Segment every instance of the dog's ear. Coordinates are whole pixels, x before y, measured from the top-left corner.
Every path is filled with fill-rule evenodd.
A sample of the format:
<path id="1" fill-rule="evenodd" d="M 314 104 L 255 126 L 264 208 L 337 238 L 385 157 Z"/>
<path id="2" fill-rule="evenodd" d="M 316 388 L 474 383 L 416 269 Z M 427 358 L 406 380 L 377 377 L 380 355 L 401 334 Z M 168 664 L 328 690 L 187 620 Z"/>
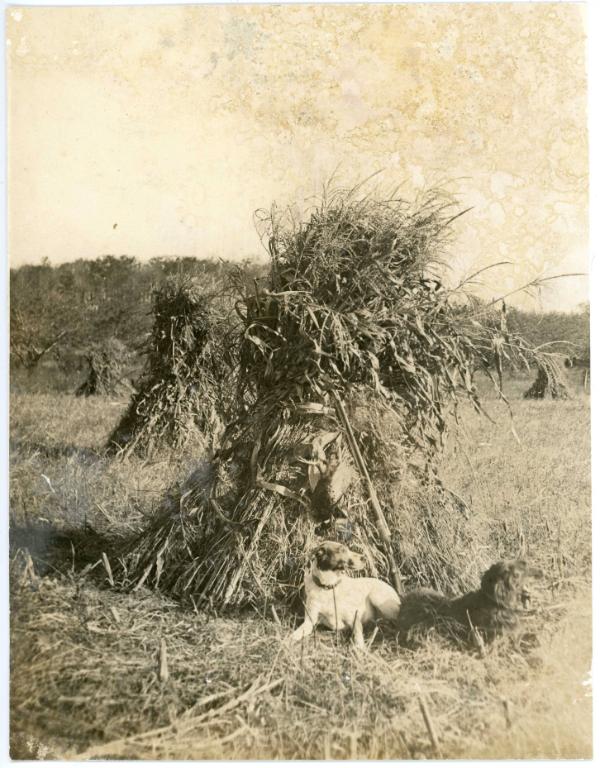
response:
<path id="1" fill-rule="evenodd" d="M 490 598 L 495 601 L 496 598 L 495 593 L 495 587 L 499 570 L 500 563 L 496 563 L 489 568 L 483 574 L 481 578 L 481 591 Z"/>
<path id="2" fill-rule="evenodd" d="M 313 562 L 322 554 L 322 546 L 318 546 L 310 550 L 307 556 L 306 563 L 306 567 L 309 568 L 311 567 Z"/>
<path id="3" fill-rule="evenodd" d="M 334 570 L 339 559 L 338 552 L 339 546 L 338 544 L 330 542 L 323 543 L 314 550 L 311 557 L 316 563 L 318 568 L 323 571 L 330 570 Z"/>
<path id="4" fill-rule="evenodd" d="M 481 590 L 499 606 L 506 607 L 510 607 L 516 604 L 520 592 L 522 588 L 526 571 L 526 565 L 521 561 L 517 561 L 513 563 L 508 563 L 501 561 L 491 566 L 483 575 L 481 581 Z"/>

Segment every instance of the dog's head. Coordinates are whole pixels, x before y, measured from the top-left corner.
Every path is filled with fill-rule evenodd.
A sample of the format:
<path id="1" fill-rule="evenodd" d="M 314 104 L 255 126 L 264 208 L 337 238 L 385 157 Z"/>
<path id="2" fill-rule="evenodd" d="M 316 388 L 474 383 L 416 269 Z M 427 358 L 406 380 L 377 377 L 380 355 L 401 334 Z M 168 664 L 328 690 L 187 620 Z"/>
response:
<path id="1" fill-rule="evenodd" d="M 322 571 L 338 571 L 347 569 L 356 570 L 361 570 L 365 568 L 365 561 L 361 555 L 352 551 L 345 545 L 339 542 L 325 541 L 313 550 L 309 557 L 309 563 L 315 563 L 318 569 Z"/>
<path id="2" fill-rule="evenodd" d="M 494 601 L 498 606 L 508 608 L 516 608 L 519 602 L 525 605 L 529 597 L 527 585 L 530 578 L 539 578 L 543 576 L 542 570 L 529 566 L 524 560 L 515 560 L 511 561 L 500 561 L 491 566 L 483 575 L 481 579 L 481 591 Z"/>

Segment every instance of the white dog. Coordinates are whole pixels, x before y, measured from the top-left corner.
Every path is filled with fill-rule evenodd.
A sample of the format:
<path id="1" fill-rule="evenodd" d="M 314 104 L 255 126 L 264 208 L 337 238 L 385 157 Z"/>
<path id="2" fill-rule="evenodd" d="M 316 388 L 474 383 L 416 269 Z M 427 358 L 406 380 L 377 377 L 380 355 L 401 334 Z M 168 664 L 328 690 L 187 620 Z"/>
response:
<path id="1" fill-rule="evenodd" d="M 319 624 L 334 630 L 351 629 L 354 643 L 360 648 L 365 648 L 363 626 L 378 619 L 397 620 L 400 608 L 400 598 L 391 586 L 376 578 L 350 578 L 343 573 L 344 569 L 361 570 L 365 567 L 363 558 L 341 543 L 326 541 L 311 553 L 305 572 L 305 618 L 303 624 L 291 635 L 291 641 L 296 642 L 310 635 Z"/>

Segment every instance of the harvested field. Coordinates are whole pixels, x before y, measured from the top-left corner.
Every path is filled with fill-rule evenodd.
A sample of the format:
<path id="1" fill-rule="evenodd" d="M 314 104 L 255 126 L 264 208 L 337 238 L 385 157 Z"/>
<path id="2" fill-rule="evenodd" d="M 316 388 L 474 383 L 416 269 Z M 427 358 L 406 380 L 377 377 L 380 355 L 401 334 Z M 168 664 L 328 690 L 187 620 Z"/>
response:
<path id="1" fill-rule="evenodd" d="M 578 3 L 461 3 L 198 4 L 133 9 L 10 7 L 6 13 L 10 190 L 8 212 L 10 428 L 9 551 L 10 637 L 10 753 L 13 759 L 93 760 L 590 758 L 592 751 L 592 538 L 589 364 L 590 334 L 586 17 Z"/>
<path id="2" fill-rule="evenodd" d="M 400 647 L 393 635 L 377 633 L 368 654 L 360 658 L 343 637 L 321 631 L 301 649 L 283 645 L 294 618 L 264 610 L 218 618 L 209 611 L 196 613 L 144 588 L 131 595 L 111 587 L 104 562 L 83 576 L 84 564 L 116 534 L 138 529 L 155 511 L 166 491 L 189 476 L 195 458 L 184 452 L 160 454 L 152 462 L 133 456 L 111 465 L 97 453 L 124 403 L 100 397 L 14 396 L 11 409 L 12 637 L 11 680 L 11 753 L 14 758 L 52 757 L 145 758 L 413 758 L 435 756 L 418 700 L 425 701 L 443 757 L 589 757 L 591 753 L 591 691 L 588 683 L 591 658 L 589 400 L 580 393 L 571 401 L 529 401 L 520 399 L 524 380 L 508 381 L 520 446 L 512 434 L 505 407 L 490 393 L 483 401 L 496 426 L 468 411 L 452 433 L 441 466 L 444 483 L 468 502 L 487 541 L 482 557 L 487 562 L 521 553 L 547 573 L 523 622 L 538 634 L 539 646 L 527 652 L 503 642 L 482 657 L 460 651 L 433 637 L 415 651 Z M 31 549 L 35 576 L 26 567 L 23 549 Z M 83 535 L 85 523 L 97 531 Z"/>

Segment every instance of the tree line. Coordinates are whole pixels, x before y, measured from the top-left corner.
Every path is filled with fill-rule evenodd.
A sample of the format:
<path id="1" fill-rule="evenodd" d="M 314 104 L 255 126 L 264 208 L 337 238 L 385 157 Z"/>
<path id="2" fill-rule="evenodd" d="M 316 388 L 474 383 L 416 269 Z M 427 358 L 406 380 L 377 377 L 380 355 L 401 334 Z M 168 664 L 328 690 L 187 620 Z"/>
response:
<path id="1" fill-rule="evenodd" d="M 140 367 L 139 350 L 152 329 L 150 311 L 153 292 L 167 277 L 179 274 L 196 278 L 210 291 L 222 290 L 234 265 L 250 281 L 265 274 L 267 266 L 256 259 L 249 258 L 236 265 L 221 260 L 190 257 L 159 257 L 143 262 L 134 257 L 107 255 L 93 259 L 82 259 L 54 266 L 45 260 L 35 265 L 26 265 L 10 270 L 10 337 L 11 377 L 23 388 L 37 377 L 31 375 L 41 367 L 62 369 L 61 383 L 47 386 L 51 389 L 71 388 L 84 368 L 91 348 L 121 344 L 131 355 L 133 373 Z M 589 353 L 589 304 L 574 312 L 528 312 L 514 308 L 508 308 L 507 318 L 511 331 L 516 331 L 536 346 L 560 340 L 557 351 L 579 355 Z M 38 381 L 35 388 L 44 389 L 45 384 Z"/>

